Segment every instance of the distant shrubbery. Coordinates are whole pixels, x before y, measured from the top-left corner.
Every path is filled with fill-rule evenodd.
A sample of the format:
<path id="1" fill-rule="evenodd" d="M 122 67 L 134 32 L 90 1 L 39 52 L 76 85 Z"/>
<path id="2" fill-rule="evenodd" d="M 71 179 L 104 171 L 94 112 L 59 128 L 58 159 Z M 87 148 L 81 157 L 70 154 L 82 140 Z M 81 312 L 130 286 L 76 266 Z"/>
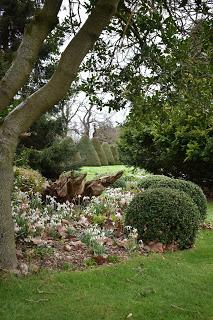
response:
<path id="1" fill-rule="evenodd" d="M 97 138 L 93 138 L 92 141 L 94 147 L 97 153 L 100 160 L 102 166 L 108 165 L 108 161 L 105 153 L 100 142 Z"/>

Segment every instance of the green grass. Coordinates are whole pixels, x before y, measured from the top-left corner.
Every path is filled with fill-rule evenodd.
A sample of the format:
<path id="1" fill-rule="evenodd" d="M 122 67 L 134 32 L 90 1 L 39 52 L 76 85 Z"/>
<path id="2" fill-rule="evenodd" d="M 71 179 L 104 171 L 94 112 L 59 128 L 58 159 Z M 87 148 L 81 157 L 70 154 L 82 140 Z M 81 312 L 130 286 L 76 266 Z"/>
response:
<path id="1" fill-rule="evenodd" d="M 209 201 L 208 202 L 208 216 L 207 221 L 211 222 L 212 224 L 213 222 L 213 200 Z"/>
<path id="2" fill-rule="evenodd" d="M 90 180 L 96 178 L 97 176 L 106 175 L 114 174 L 115 173 L 122 170 L 126 171 L 130 170 L 130 169 L 123 165 L 112 165 L 110 166 L 91 167 L 82 167 L 80 172 L 87 173 L 87 180 Z"/>
<path id="3" fill-rule="evenodd" d="M 46 320 L 88 320 L 112 320 L 127 319 L 128 314 L 133 313 L 130 319 L 147 320 L 213 320 L 213 231 L 204 230 L 200 232 L 195 248 L 188 250 L 162 255 L 153 254 L 148 257 L 135 257 L 124 263 L 81 272 L 46 272 L 20 279 L 21 278 L 8 277 L 0 280 L 0 320 L 35 320 L 39 319 Z M 213 212 L 213 203 L 211 202 L 208 207 L 210 216 Z"/>

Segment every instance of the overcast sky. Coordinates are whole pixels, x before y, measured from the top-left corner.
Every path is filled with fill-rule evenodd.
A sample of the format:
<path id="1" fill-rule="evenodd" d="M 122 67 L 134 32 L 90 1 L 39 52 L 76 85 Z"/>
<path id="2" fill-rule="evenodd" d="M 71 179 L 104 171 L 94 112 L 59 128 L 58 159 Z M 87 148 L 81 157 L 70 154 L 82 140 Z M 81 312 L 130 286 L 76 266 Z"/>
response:
<path id="1" fill-rule="evenodd" d="M 106 108 L 102 111 L 98 111 L 96 108 L 96 112 L 98 119 L 104 118 L 108 118 L 110 116 L 111 121 L 116 125 L 119 123 L 123 123 L 125 120 L 129 110 L 127 109 L 122 110 L 115 112 L 117 111 L 112 111 L 109 115 L 107 108 Z M 61 12 L 60 10 L 59 17 L 60 21 L 62 21 L 67 14 L 68 16 L 68 9 L 69 1 L 67 0 L 63 0 L 62 7 Z M 69 41 L 69 39 L 67 39 L 67 40 L 62 47 L 61 51 L 62 49 L 62 52 L 67 45 Z M 82 93 L 82 96 L 80 93 L 79 100 L 83 100 L 85 97 Z M 82 10 L 82 21 L 84 17 L 85 20 L 86 19 L 86 15 Z M 75 121 L 79 122 L 78 117 L 76 117 Z M 83 117 L 83 112 L 82 115 Z"/>

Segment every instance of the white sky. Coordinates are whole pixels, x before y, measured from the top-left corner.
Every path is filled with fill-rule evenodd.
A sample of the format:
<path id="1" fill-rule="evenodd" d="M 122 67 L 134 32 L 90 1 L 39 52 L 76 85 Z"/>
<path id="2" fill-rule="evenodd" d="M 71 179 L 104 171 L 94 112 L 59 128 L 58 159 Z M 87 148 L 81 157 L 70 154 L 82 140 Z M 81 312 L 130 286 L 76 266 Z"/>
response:
<path id="1" fill-rule="evenodd" d="M 114 125 L 116 125 L 124 122 L 129 112 L 129 109 L 125 109 L 118 111 L 111 111 L 110 115 L 107 109 L 106 107 L 103 111 L 96 110 L 96 114 L 98 119 L 111 117 L 110 118 Z M 68 13 L 68 7 L 69 3 L 68 0 L 63 0 L 62 7 L 61 12 L 60 10 L 59 17 L 59 18 L 61 22 Z M 70 39 L 67 39 L 61 49 L 61 51 L 63 51 L 67 45 Z M 79 97 L 79 101 L 83 100 L 85 96 L 83 95 L 85 94 L 80 94 Z M 87 15 L 83 12 L 82 11 L 82 16 L 85 20 L 87 17 Z M 79 122 L 79 120 L 77 116 L 75 119 L 76 122 Z M 83 117 L 83 112 L 82 115 Z"/>

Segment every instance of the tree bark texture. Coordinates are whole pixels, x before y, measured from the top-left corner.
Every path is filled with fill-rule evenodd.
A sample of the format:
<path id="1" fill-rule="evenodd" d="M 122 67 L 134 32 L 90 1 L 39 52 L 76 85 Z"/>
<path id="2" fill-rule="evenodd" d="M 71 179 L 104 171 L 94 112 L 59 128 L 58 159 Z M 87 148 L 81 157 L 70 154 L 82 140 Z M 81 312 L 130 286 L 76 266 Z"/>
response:
<path id="1" fill-rule="evenodd" d="M 82 61 L 100 35 L 103 29 L 109 24 L 111 17 L 115 14 L 119 0 L 99 0 L 85 23 L 79 31 L 70 42 L 62 55 L 55 72 L 49 82 L 36 92 L 30 96 L 12 111 L 8 115 L 0 126 L 0 268 L 10 270 L 15 270 L 17 262 L 15 251 L 15 245 L 13 224 L 10 204 L 13 180 L 13 174 L 12 163 L 17 141 L 21 133 L 26 131 L 40 116 L 51 108 L 63 98 L 69 89 L 72 82 L 75 78 Z M 31 72 L 43 42 L 57 21 L 57 16 L 62 0 L 46 0 L 43 9 L 27 28 L 16 57 L 10 68 L 0 83 L 0 110 L 5 109 L 19 89 L 26 83 L 27 79 Z"/>
<path id="2" fill-rule="evenodd" d="M 14 96 L 21 88 L 26 82 L 38 57 L 39 52 L 42 46 L 44 41 L 51 30 L 54 28 L 58 21 L 57 16 L 59 10 L 62 2 L 62 0 L 46 0 L 43 9 L 34 16 L 33 20 L 29 23 L 25 29 L 24 37 L 18 50 L 15 59 L 3 78 L 0 83 L 0 110 L 1 110 L 8 106 L 12 100 Z"/>
<path id="3" fill-rule="evenodd" d="M 14 226 L 12 218 L 11 199 L 12 190 L 13 186 L 13 158 L 16 146 L 16 140 L 11 141 L 9 132 L 4 132 L 2 135 L 2 130 L 0 130 L 0 269 L 12 271 L 15 271 L 17 267 L 16 251 L 14 233 Z"/>

